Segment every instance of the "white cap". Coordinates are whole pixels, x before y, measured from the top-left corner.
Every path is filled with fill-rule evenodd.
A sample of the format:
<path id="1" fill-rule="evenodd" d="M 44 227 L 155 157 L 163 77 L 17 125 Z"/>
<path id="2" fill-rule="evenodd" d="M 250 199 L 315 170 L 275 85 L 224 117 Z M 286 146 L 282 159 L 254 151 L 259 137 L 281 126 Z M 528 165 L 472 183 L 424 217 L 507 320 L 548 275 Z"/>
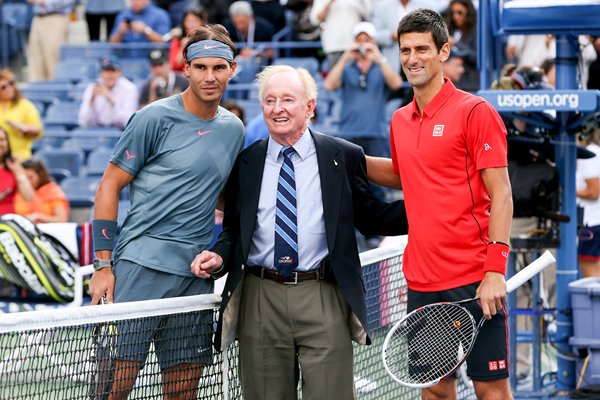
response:
<path id="1" fill-rule="evenodd" d="M 363 21 L 358 23 L 354 25 L 353 30 L 352 32 L 354 37 L 356 37 L 360 34 L 362 33 L 366 33 L 367 35 L 373 39 L 375 39 L 376 34 L 376 30 L 374 25 L 372 23 Z"/>

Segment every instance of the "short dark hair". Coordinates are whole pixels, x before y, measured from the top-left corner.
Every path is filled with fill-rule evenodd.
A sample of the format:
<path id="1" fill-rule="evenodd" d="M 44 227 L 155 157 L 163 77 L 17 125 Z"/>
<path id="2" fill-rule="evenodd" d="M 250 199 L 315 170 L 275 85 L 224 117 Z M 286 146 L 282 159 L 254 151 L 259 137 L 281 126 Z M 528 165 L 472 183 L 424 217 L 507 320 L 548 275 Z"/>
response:
<path id="1" fill-rule="evenodd" d="M 411 33 L 424 33 L 431 32 L 435 44 L 438 51 L 440 51 L 444 44 L 448 42 L 449 35 L 447 26 L 442 16 L 434 10 L 426 9 L 416 9 L 406 15 L 400 22 L 397 30 L 398 42 L 401 47 L 400 39 L 402 34 Z"/>
<path id="2" fill-rule="evenodd" d="M 183 50 L 183 57 L 186 63 L 188 63 L 187 56 L 189 46 L 197 42 L 204 40 L 215 40 L 221 42 L 230 47 L 234 55 L 237 53 L 237 49 L 234 43 L 231 39 L 227 30 L 222 24 L 208 24 L 200 27 L 190 34 L 189 39 Z"/>

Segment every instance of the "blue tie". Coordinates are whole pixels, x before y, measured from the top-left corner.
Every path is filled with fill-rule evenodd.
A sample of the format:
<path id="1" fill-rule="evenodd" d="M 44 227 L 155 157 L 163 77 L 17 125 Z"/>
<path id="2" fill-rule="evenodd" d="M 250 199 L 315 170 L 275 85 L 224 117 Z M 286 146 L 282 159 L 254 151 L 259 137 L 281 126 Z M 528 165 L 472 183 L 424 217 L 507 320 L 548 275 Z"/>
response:
<path id="1" fill-rule="evenodd" d="M 286 279 L 298 266 L 298 253 L 296 196 L 295 175 L 293 163 L 290 157 L 295 151 L 292 146 L 281 149 L 284 159 L 279 175 L 277 191 L 275 231 L 274 258 L 274 266 Z"/>

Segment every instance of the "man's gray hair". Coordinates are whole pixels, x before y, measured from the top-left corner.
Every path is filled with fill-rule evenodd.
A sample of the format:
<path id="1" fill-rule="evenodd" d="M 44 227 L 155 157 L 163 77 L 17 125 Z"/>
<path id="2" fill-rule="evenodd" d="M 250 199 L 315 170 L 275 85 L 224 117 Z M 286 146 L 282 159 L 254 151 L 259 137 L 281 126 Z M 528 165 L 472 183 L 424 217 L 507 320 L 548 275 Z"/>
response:
<path id="1" fill-rule="evenodd" d="M 230 16 L 234 17 L 235 16 L 253 16 L 253 11 L 250 2 L 241 0 L 240 1 L 236 1 L 231 4 L 228 11 Z"/>

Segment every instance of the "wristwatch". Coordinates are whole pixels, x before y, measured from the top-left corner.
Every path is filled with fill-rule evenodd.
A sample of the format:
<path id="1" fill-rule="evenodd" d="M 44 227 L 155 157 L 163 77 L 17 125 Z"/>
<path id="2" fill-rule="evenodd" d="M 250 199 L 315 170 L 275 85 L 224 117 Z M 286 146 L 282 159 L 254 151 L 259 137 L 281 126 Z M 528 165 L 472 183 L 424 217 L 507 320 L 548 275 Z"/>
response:
<path id="1" fill-rule="evenodd" d="M 105 268 L 111 268 L 113 265 L 113 259 L 107 260 L 95 258 L 93 260 L 93 266 L 95 271 L 98 271 Z"/>

